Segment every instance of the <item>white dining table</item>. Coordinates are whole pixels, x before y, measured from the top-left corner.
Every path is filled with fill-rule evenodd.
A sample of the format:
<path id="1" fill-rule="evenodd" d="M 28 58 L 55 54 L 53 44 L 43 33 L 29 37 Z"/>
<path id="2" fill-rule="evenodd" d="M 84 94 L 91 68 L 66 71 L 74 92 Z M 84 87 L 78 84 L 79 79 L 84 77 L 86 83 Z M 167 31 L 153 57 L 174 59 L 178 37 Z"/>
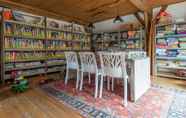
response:
<path id="1" fill-rule="evenodd" d="M 150 72 L 150 58 L 145 56 L 146 55 L 142 52 L 142 57 L 130 57 L 128 52 L 126 52 L 126 57 L 127 71 L 129 78 L 129 84 L 130 100 L 133 102 L 137 101 L 137 100 L 147 92 L 151 85 Z M 141 52 L 133 51 L 129 53 L 141 53 Z M 99 65 L 99 56 L 97 59 Z"/>
<path id="2" fill-rule="evenodd" d="M 129 81 L 130 97 L 131 101 L 135 102 L 136 101 L 142 96 L 146 93 L 151 86 L 150 71 L 150 61 L 149 57 L 142 57 L 144 58 L 139 58 L 131 59 L 127 60 L 128 69 L 129 73 L 128 72 L 129 77 Z"/>

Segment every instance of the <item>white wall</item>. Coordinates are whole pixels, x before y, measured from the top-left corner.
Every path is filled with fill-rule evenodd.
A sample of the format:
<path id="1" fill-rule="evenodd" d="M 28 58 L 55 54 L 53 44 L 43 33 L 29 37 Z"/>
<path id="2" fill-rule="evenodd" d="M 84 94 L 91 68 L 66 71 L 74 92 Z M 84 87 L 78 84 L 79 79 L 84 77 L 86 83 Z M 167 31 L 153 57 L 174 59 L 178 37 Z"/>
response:
<path id="1" fill-rule="evenodd" d="M 169 5 L 166 11 L 171 14 L 174 18 L 178 19 L 179 18 L 185 18 L 185 22 L 186 20 L 186 2 L 181 2 L 183 3 L 172 4 L 174 5 Z M 93 31 L 98 32 L 104 32 L 115 31 L 119 30 L 119 28 L 121 24 L 115 24 L 113 23 L 113 19 L 111 19 L 104 21 L 93 24 L 95 25 L 95 30 Z M 138 22 L 136 18 L 132 15 L 127 15 L 129 16 L 122 16 L 123 20 L 124 18 L 124 22 L 123 24 L 131 23 L 135 23 Z M 158 13 L 160 8 L 157 8 L 153 10 L 154 15 L 157 14 L 157 11 Z"/>

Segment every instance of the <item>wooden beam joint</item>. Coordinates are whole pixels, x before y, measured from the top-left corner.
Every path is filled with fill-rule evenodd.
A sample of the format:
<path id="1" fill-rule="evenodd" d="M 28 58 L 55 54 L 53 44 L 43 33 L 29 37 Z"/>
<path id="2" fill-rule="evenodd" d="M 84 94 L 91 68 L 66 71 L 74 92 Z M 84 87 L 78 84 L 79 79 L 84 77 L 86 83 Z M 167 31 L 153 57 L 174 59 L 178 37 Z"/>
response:
<path id="1" fill-rule="evenodd" d="M 138 12 L 135 12 L 134 15 L 136 18 L 144 28 L 145 25 L 145 22 L 143 18 L 140 16 Z"/>

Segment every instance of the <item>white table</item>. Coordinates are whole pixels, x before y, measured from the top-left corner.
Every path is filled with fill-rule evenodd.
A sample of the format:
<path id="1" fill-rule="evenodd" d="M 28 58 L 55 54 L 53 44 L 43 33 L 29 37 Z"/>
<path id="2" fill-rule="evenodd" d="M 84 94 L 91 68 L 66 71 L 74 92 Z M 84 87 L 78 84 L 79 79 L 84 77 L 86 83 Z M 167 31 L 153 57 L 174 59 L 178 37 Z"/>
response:
<path id="1" fill-rule="evenodd" d="M 147 92 L 147 91 L 150 87 L 151 86 L 150 75 L 150 59 L 147 57 L 143 58 L 130 59 L 128 62 L 130 70 L 129 78 L 130 96 L 131 100 L 134 102 L 140 98 L 143 94 Z"/>

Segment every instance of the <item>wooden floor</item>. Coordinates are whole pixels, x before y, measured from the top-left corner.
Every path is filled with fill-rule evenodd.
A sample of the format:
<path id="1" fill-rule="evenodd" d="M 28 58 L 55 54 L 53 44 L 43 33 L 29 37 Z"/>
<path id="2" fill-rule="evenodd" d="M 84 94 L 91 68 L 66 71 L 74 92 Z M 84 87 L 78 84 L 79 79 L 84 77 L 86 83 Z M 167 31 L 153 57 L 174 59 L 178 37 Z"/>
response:
<path id="1" fill-rule="evenodd" d="M 61 103 L 48 96 L 40 90 L 38 89 L 30 89 L 30 90 L 24 93 L 20 94 L 13 94 L 9 91 L 2 93 L 0 93 L 0 118 L 81 118 L 81 116 L 77 113 L 71 109 L 65 106 Z"/>
<path id="2" fill-rule="evenodd" d="M 8 90 L 2 92 L 1 90 L 0 95 L 0 118 L 81 118 L 81 117 L 78 113 L 67 107 L 61 103 L 48 96 L 43 92 L 39 89 L 35 88 L 32 88 L 27 91 L 27 92 L 20 94 L 15 94 Z M 159 78 L 153 79 L 154 84 L 155 83 L 157 83 L 163 85 L 163 86 L 174 87 L 178 89 L 186 90 L 186 81 L 173 79 L 161 78 L 157 77 Z"/>
<path id="3" fill-rule="evenodd" d="M 177 89 L 184 90 L 186 90 L 186 80 L 182 80 L 170 78 L 160 77 L 155 77 L 154 79 L 153 77 L 153 82 L 159 84 L 163 86 L 169 87 L 173 87 Z"/>

